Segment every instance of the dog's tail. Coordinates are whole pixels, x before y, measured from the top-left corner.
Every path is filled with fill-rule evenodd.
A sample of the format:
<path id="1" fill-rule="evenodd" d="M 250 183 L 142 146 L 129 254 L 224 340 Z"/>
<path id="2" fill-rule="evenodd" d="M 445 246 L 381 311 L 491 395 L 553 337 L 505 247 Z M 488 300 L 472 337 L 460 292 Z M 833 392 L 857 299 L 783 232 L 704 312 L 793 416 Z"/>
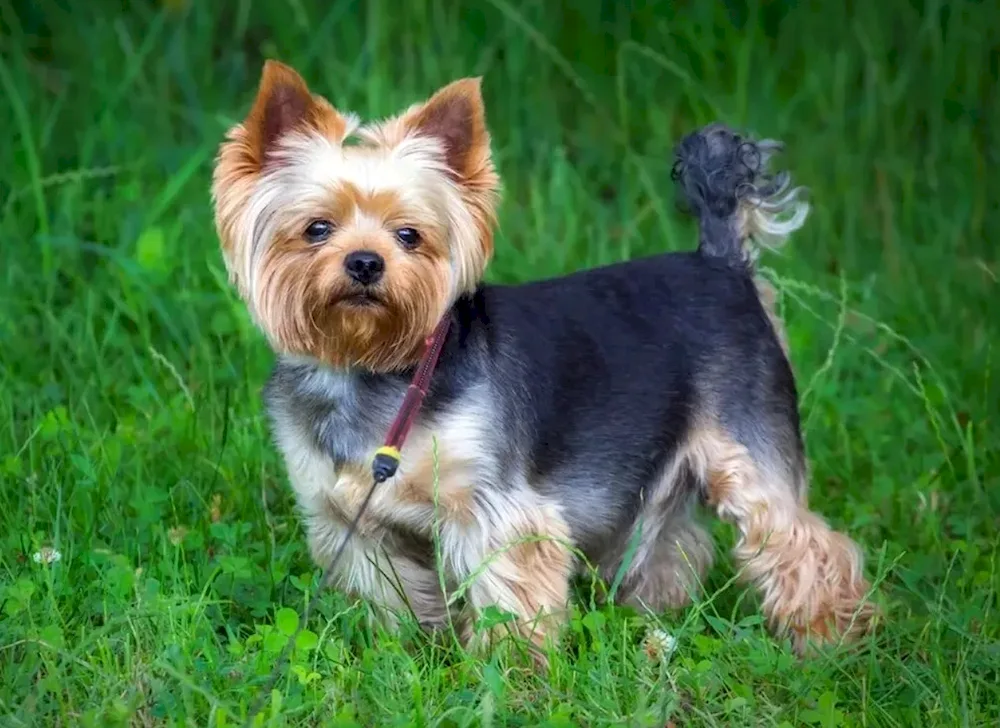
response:
<path id="1" fill-rule="evenodd" d="M 690 134 L 677 145 L 672 176 L 679 186 L 685 201 L 700 221 L 699 250 L 705 256 L 725 259 L 732 264 L 752 268 L 761 247 L 779 248 L 791 233 L 802 227 L 809 210 L 804 188 L 792 186 L 789 172 L 770 174 L 767 163 L 783 146 L 774 140 L 753 141 L 716 122 Z"/>

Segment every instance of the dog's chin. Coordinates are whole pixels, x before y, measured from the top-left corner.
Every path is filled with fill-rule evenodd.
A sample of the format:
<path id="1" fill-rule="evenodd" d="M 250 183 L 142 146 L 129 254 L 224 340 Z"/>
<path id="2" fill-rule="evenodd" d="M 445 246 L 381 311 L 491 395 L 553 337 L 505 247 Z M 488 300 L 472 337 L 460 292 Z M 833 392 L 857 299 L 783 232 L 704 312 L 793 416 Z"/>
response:
<path id="1" fill-rule="evenodd" d="M 351 309 L 368 309 L 383 308 L 386 306 L 385 301 L 374 293 L 362 291 L 348 293 L 338 297 L 331 302 L 333 306 Z"/>

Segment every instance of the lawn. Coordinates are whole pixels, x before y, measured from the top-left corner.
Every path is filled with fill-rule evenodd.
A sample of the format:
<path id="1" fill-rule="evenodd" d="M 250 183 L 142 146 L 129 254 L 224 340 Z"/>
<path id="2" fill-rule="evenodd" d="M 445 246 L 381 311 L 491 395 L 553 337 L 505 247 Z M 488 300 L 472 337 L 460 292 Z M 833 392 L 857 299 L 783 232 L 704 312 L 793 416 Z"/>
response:
<path id="1" fill-rule="evenodd" d="M 261 725 L 417 726 L 580 725 L 992 726 L 1000 724 L 1000 449 L 998 186 L 1000 8 L 991 3 L 888 0 L 878 3 L 663 3 L 458 1 L 133 3 L 0 2 L 0 520 L 0 725 L 241 725 L 259 697 Z M 318 583 L 280 460 L 269 438 L 259 395 L 273 358 L 227 283 L 212 224 L 208 185 L 213 155 L 225 129 L 246 112 L 266 57 L 288 61 L 338 106 L 372 118 L 397 111 L 455 77 L 481 74 L 504 196 L 491 281 L 526 280 L 695 244 L 694 228 L 676 210 L 670 180 L 671 148 L 683 133 L 716 118 L 789 143 L 785 162 L 811 191 L 814 212 L 786 250 L 761 261 L 782 294 L 813 477 L 811 504 L 863 545 L 886 619 L 866 642 L 800 661 L 763 629 L 753 596 L 733 580 L 731 528 L 715 524 L 720 558 L 697 605 L 678 613 L 650 614 L 591 607 L 591 593 L 581 588 L 563 647 L 544 676 L 525 671 L 510 648 L 478 661 L 448 642 L 430 642 L 410 623 L 395 637 L 372 628 L 365 606 L 331 591 L 320 599 L 285 666 L 276 660 Z M 673 651 L 650 639 L 654 629 L 671 636 Z M 263 692 L 272 668 L 280 670 L 273 692 Z"/>

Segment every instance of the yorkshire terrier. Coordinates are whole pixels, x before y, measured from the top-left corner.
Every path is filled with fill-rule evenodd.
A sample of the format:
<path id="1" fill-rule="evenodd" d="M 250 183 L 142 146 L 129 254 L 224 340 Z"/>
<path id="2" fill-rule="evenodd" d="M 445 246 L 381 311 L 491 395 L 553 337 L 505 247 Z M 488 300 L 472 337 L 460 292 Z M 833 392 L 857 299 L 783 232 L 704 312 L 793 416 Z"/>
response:
<path id="1" fill-rule="evenodd" d="M 492 250 L 499 181 L 494 168 L 479 79 L 457 80 L 392 119 L 366 124 L 312 93 L 294 69 L 269 60 L 247 119 L 230 129 L 216 160 L 212 188 L 216 224 L 230 278 L 279 359 L 264 392 L 270 420 L 306 525 L 311 555 L 326 567 L 371 485 L 370 463 L 399 407 L 428 338 L 445 316 L 451 322 L 437 368 L 395 475 L 378 487 L 336 571 L 341 587 L 379 606 L 385 616 L 411 611 L 424 626 L 440 627 L 457 617 L 466 640 L 479 645 L 474 619 L 491 604 L 516 615 L 515 628 L 535 647 L 557 634 L 574 576 L 590 568 L 609 581 L 624 568 L 618 599 L 646 610 L 677 608 L 690 602 L 714 557 L 713 539 L 696 518 L 696 506 L 706 506 L 739 531 L 733 555 L 742 575 L 758 589 L 769 626 L 802 654 L 810 644 L 855 637 L 867 631 L 873 616 L 859 548 L 807 507 L 807 474 L 795 384 L 779 322 L 754 273 L 758 247 L 778 245 L 803 224 L 809 207 L 787 174 L 767 171 L 778 142 L 751 141 L 717 123 L 691 134 L 678 144 L 674 176 L 700 227 L 697 250 L 653 256 L 521 285 L 488 285 L 481 282 Z M 463 585 L 455 615 L 447 596 Z"/>

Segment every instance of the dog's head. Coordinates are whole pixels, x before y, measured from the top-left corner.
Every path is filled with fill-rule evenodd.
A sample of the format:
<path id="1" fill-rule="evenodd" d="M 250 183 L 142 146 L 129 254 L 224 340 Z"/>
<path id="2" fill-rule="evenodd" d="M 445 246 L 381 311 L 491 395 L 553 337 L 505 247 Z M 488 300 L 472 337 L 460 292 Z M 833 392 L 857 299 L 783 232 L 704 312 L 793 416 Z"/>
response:
<path id="1" fill-rule="evenodd" d="M 388 120 L 362 126 L 354 115 L 339 112 L 327 100 L 311 93 L 303 79 L 288 66 L 269 60 L 265 65 L 256 99 L 246 119 L 229 131 L 216 160 L 212 188 L 216 224 L 229 273 L 257 323 L 277 351 L 308 356 L 337 367 L 362 367 L 379 372 L 402 369 L 419 358 L 423 341 L 458 296 L 476 287 L 491 256 L 498 187 L 478 79 L 463 79 L 447 85 L 427 100 Z"/>

